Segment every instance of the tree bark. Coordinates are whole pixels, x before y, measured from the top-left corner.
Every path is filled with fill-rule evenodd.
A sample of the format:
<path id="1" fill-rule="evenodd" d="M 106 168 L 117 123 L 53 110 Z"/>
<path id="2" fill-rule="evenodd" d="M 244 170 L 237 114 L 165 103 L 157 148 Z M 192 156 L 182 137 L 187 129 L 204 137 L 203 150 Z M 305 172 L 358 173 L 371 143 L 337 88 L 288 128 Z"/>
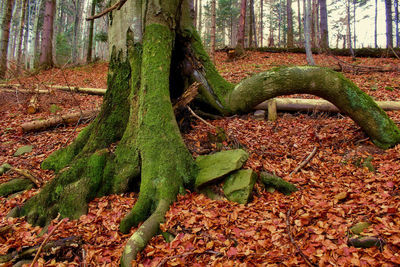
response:
<path id="1" fill-rule="evenodd" d="M 311 31 L 310 27 L 311 21 L 311 16 L 310 12 L 311 6 L 311 1 L 309 0 L 303 0 L 304 14 L 304 31 L 305 43 L 306 55 L 307 63 L 310 65 L 315 65 L 315 63 L 312 55 L 311 44 Z"/>
<path id="2" fill-rule="evenodd" d="M 245 28 L 246 14 L 247 0 L 241 0 L 241 4 L 239 21 L 237 33 L 237 44 L 235 50 L 236 55 L 240 56 L 241 55 L 244 53 L 245 42 Z"/>
<path id="3" fill-rule="evenodd" d="M 353 58 L 355 57 L 351 39 L 352 39 L 351 29 L 350 20 L 350 0 L 347 0 L 346 8 L 347 12 L 346 19 L 346 33 L 347 47 L 348 47 Z"/>
<path id="4" fill-rule="evenodd" d="M 1 26 L 2 28 L 2 35 L 0 46 L 0 79 L 4 79 L 6 74 L 7 68 L 7 63 L 8 47 L 10 30 L 10 26 L 12 15 L 12 10 L 14 2 L 14 0 L 7 0 L 6 3 L 5 10 L 5 14 L 4 14 Z"/>
<path id="5" fill-rule="evenodd" d="M 86 62 L 88 63 L 92 62 L 93 41 L 94 24 L 94 20 L 91 20 L 89 24 L 89 29 L 88 44 Z M 94 16 L 95 14 L 95 8 L 96 0 L 92 0 L 91 7 L 91 16 Z"/>
<path id="6" fill-rule="evenodd" d="M 72 62 L 75 63 L 77 62 L 78 52 L 78 42 L 79 34 L 80 22 L 81 14 L 80 16 L 81 8 L 81 2 L 80 0 L 76 0 L 74 3 L 74 8 L 75 6 L 74 12 L 75 10 L 74 19 L 74 27 L 73 36 L 72 55 Z"/>
<path id="7" fill-rule="evenodd" d="M 321 47 L 326 50 L 327 49 L 329 48 L 329 44 L 328 25 L 328 20 L 327 11 L 326 0 L 319 0 L 320 14 L 320 21 L 321 41 Z"/>
<path id="8" fill-rule="evenodd" d="M 386 47 L 388 48 L 392 48 L 393 46 L 393 41 L 392 22 L 392 1 L 390 0 L 385 0 L 385 5 L 386 23 Z"/>
<path id="9" fill-rule="evenodd" d="M 292 0 L 287 0 L 287 26 L 288 24 L 287 33 L 287 46 L 288 48 L 292 48 L 294 47 L 294 43 L 293 26 L 293 19 L 292 4 Z"/>
<path id="10" fill-rule="evenodd" d="M 17 60 L 16 65 L 17 69 L 17 73 L 19 73 L 21 63 L 22 51 L 22 45 L 25 21 L 26 12 L 27 0 L 23 0 L 22 3 L 22 7 L 20 20 L 19 27 L 19 36 L 17 46 Z"/>
<path id="11" fill-rule="evenodd" d="M 120 36 L 120 38 L 109 38 L 112 52 L 109 66 L 108 87 L 100 113 L 94 121 L 82 131 L 71 145 L 50 155 L 42 164 L 43 168 L 56 170 L 56 177 L 45 185 L 40 192 L 25 203 L 18 213 L 32 223 L 43 225 L 60 213 L 62 217 L 76 218 L 87 212 L 87 203 L 94 198 L 109 194 L 140 190 L 139 198 L 130 213 L 121 221 L 120 230 L 126 234 L 132 227 L 144 222 L 128 241 L 121 260 L 121 266 L 130 266 L 131 261 L 157 231 L 167 210 L 178 194 L 186 189 L 193 189 L 197 168 L 181 137 L 170 100 L 181 96 L 191 80 L 201 83 L 200 91 L 203 100 L 221 114 L 227 115 L 245 112 L 267 99 L 285 94 L 306 93 L 317 95 L 327 99 L 356 121 L 378 146 L 385 148 L 393 146 L 400 142 L 400 130 L 377 105 L 374 101 L 343 76 L 328 69 L 309 66 L 281 68 L 258 74 L 235 85 L 229 83 L 221 77 L 204 49 L 202 42 L 193 24 L 187 1 L 148 1 L 143 23 L 144 33 L 143 38 L 137 38 L 131 28 L 136 13 L 141 15 L 141 5 L 136 1 L 130 0 L 119 10 L 113 10 L 109 36 Z M 183 71 L 177 66 L 185 66 Z"/>
<path id="12" fill-rule="evenodd" d="M 301 9 L 300 0 L 297 0 L 298 10 L 298 26 L 299 38 L 298 42 L 299 40 L 299 46 L 303 45 L 302 44 L 302 30 L 301 13 Z"/>
<path id="13" fill-rule="evenodd" d="M 375 0 L 375 8 L 374 25 L 374 40 L 375 48 L 378 48 L 377 41 L 377 24 L 378 8 L 378 0 Z"/>
<path id="14" fill-rule="evenodd" d="M 211 57 L 213 61 L 214 63 L 215 61 L 215 53 L 216 35 L 216 0 L 212 0 L 211 3 Z"/>
<path id="15" fill-rule="evenodd" d="M 396 47 L 400 48 L 400 42 L 399 25 L 399 15 L 398 0 L 394 0 L 395 22 L 395 27 L 396 43 Z"/>
<path id="16" fill-rule="evenodd" d="M 53 38 L 53 31 L 54 17 L 56 10 L 56 0 L 46 0 L 45 8 L 45 12 L 43 26 L 43 31 L 41 47 L 41 53 L 39 61 L 39 67 L 44 69 L 48 69 L 54 67 L 53 56 L 53 44 L 52 46 Z"/>

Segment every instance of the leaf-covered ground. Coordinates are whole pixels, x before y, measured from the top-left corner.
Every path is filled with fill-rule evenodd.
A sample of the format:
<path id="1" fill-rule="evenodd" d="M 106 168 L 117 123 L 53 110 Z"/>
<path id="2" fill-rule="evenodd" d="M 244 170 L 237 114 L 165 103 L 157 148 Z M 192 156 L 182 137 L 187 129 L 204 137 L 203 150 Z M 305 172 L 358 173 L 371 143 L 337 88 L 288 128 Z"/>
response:
<path id="1" fill-rule="evenodd" d="M 179 198 L 168 212 L 162 229 L 176 235 L 169 244 L 160 236 L 155 236 L 137 259 L 137 264 L 145 266 L 170 265 L 184 265 L 197 266 L 280 265 L 289 266 L 306 265 L 305 259 L 320 266 L 400 266 L 400 145 L 385 151 L 376 148 L 353 121 L 339 114 L 307 113 L 280 113 L 277 122 L 259 121 L 254 119 L 252 115 L 238 116 L 208 122 L 220 127 L 246 147 L 251 156 L 245 167 L 260 171 L 265 170 L 274 173 L 295 184 L 300 190 L 288 197 L 278 192 L 267 193 L 262 186 L 256 185 L 253 201 L 246 205 L 241 205 L 222 200 L 211 200 L 203 195 L 191 192 Z M 71 142 L 84 125 L 60 126 L 47 131 L 23 134 L 20 128 L 21 123 L 75 111 L 95 108 L 101 104 L 102 97 L 56 91 L 49 95 L 39 95 L 40 111 L 30 116 L 25 110 L 32 95 L 0 91 L 0 164 L 7 162 L 16 167 L 29 170 L 46 181 L 53 177 L 53 172 L 40 170 L 40 164 L 47 155 Z M 132 194 L 114 195 L 96 199 L 89 204 L 89 213 L 78 220 L 64 220 L 51 237 L 51 240 L 72 236 L 81 236 L 84 242 L 81 253 L 66 255 L 64 259 L 40 258 L 38 262 L 39 266 L 80 266 L 117 266 L 125 243 L 130 235 L 122 235 L 118 230 L 120 219 L 131 209 L 138 195 Z M 12 230 L 0 236 L 0 255 L 34 245 L 41 244 L 48 234 L 39 236 L 40 228 L 31 226 L 22 218 L 4 218 L 10 210 L 38 192 L 36 188 L 18 195 L 0 199 L 0 228 L 10 224 Z M 228 63 L 224 53 L 217 53 L 217 66 L 226 79 L 236 82 L 247 76 L 281 65 L 305 65 L 304 54 L 277 54 L 252 52 L 244 59 Z M 14 83 L 23 83 L 25 88 L 34 88 L 38 82 L 76 86 L 106 88 L 107 63 L 91 65 L 62 70 L 56 69 L 10 81 Z M 378 100 L 400 100 L 400 73 L 387 72 L 357 75 L 345 74 L 366 92 Z M 193 119 L 191 132 L 185 134 L 185 141 L 194 152 L 216 149 L 216 145 L 208 140 L 208 133 L 214 130 L 199 121 Z M 347 246 L 350 226 L 366 220 L 372 224 L 361 234 L 380 238 L 387 244 L 377 247 L 364 249 Z M 357 59 L 356 64 L 388 67 L 398 65 L 400 61 L 393 59 Z M 311 152 L 317 146 L 317 153 L 310 163 L 295 174 L 289 175 Z M 22 145 L 33 145 L 33 151 L 18 157 L 12 155 Z M 334 59 L 323 56 L 316 56 L 317 65 L 335 65 Z M 10 171 L 0 177 L 0 184 L 18 176 Z M 389 112 L 389 116 L 400 126 L 400 112 Z M 61 108 L 55 115 L 50 112 L 50 105 L 56 105 Z M 373 171 L 364 166 L 368 157 L 372 159 Z M 50 230 L 58 221 L 53 221 Z"/>

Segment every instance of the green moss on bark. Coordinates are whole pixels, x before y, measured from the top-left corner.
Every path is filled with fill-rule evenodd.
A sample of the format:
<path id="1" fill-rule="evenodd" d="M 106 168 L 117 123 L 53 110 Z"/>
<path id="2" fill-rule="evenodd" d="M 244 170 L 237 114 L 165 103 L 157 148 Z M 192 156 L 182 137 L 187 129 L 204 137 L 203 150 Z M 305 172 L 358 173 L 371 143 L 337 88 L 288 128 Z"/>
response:
<path id="1" fill-rule="evenodd" d="M 0 196 L 7 196 L 24 190 L 29 189 L 33 187 L 33 183 L 30 180 L 22 178 L 17 178 L 9 181 L 0 185 Z"/>

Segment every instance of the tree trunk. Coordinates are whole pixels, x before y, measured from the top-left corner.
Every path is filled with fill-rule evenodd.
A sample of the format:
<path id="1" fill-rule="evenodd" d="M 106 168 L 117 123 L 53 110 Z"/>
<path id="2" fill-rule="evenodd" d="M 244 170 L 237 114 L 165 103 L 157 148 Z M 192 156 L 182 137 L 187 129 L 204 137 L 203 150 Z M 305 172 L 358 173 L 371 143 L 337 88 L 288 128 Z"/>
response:
<path id="1" fill-rule="evenodd" d="M 302 30 L 301 13 L 300 0 L 297 0 L 298 10 L 298 23 L 299 39 L 299 45 L 302 46 Z"/>
<path id="2" fill-rule="evenodd" d="M 268 43 L 268 47 L 274 47 L 274 30 L 272 21 L 273 15 L 273 8 L 274 0 L 270 0 L 270 4 L 269 21 L 269 34 Z"/>
<path id="3" fill-rule="evenodd" d="M 396 47 L 400 48 L 400 43 L 399 26 L 399 13 L 398 4 L 398 0 L 394 0 L 395 22 L 395 27 L 396 43 Z"/>
<path id="4" fill-rule="evenodd" d="M 53 47 L 52 43 L 53 41 L 53 27 L 54 17 L 56 10 L 56 0 L 46 0 L 45 8 L 45 12 L 43 26 L 43 33 L 41 47 L 41 53 L 39 61 L 39 67 L 44 69 L 48 69 L 54 67 L 53 56 L 53 51 L 52 53 Z"/>
<path id="5" fill-rule="evenodd" d="M 5 9 L 5 13 L 2 20 L 1 28 L 2 32 L 2 36 L 0 44 L 0 79 L 4 79 L 6 74 L 7 68 L 7 64 L 8 46 L 9 42 L 10 26 L 12 16 L 12 12 L 14 1 L 15 0 L 7 0 L 6 3 Z"/>
<path id="6" fill-rule="evenodd" d="M 246 14 L 247 0 L 241 0 L 241 4 L 239 21 L 237 33 L 237 44 L 235 50 L 236 55 L 240 56 L 241 55 L 244 53 L 244 49 L 245 45 L 244 40 L 245 42 L 245 28 Z"/>
<path id="7" fill-rule="evenodd" d="M 310 15 L 311 7 L 311 1 L 309 0 L 303 0 L 304 16 L 304 28 L 305 46 L 307 62 L 310 65 L 315 65 L 315 63 L 312 55 L 311 44 L 311 31 L 310 27 L 311 21 L 311 13 Z"/>
<path id="8" fill-rule="evenodd" d="M 16 65 L 17 69 L 17 73 L 19 73 L 21 63 L 22 51 L 22 45 L 25 21 L 26 13 L 27 0 L 23 0 L 22 3 L 22 7 L 20 20 L 19 27 L 19 35 L 17 47 L 17 60 Z"/>
<path id="9" fill-rule="evenodd" d="M 200 35 L 201 35 L 202 21 L 202 0 L 198 0 L 199 2 L 199 12 L 198 17 L 197 21 L 198 19 L 198 24 L 197 29 Z"/>
<path id="10" fill-rule="evenodd" d="M 327 49 L 329 48 L 329 43 L 328 26 L 328 22 L 327 9 L 326 0 L 319 0 L 320 14 L 320 21 L 321 41 L 321 47 L 326 50 Z"/>
<path id="11" fill-rule="evenodd" d="M 109 34 L 110 46 L 112 51 L 109 66 L 108 87 L 100 113 L 94 121 L 82 131 L 71 145 L 50 155 L 42 164 L 43 168 L 56 170 L 56 177 L 45 185 L 40 192 L 26 202 L 22 208 L 14 210 L 13 214 L 25 216 L 30 223 L 44 225 L 60 213 L 62 217 L 76 218 L 87 212 L 87 203 L 94 198 L 109 194 L 140 190 L 139 198 L 130 213 L 121 221 L 120 230 L 125 233 L 129 232 L 131 227 L 143 222 L 128 241 L 121 259 L 121 266 L 130 266 L 131 261 L 157 231 L 170 205 L 184 189 L 193 189 L 197 168 L 192 157 L 183 142 L 170 100 L 179 97 L 193 80 L 199 82 L 202 99 L 223 115 L 245 112 L 267 99 L 280 95 L 302 93 L 312 94 L 325 98 L 351 117 L 370 137 L 373 142 L 384 149 L 400 143 L 400 130 L 378 106 L 375 102 L 342 75 L 325 68 L 304 66 L 281 68 L 258 74 L 235 85 L 229 83 L 221 77 L 204 49 L 200 38 L 194 27 L 187 1 L 148 1 L 146 12 L 143 36 L 135 36 L 131 29 L 132 21 L 141 13 L 139 1 L 128 0 L 122 8 L 111 12 L 112 19 Z M 186 66 L 183 70 L 178 66 Z"/>
<path id="12" fill-rule="evenodd" d="M 216 35 L 216 0 L 211 0 L 211 57 L 213 62 L 215 62 L 215 53 Z"/>
<path id="13" fill-rule="evenodd" d="M 287 10 L 287 27 L 288 25 L 287 32 L 287 47 L 289 48 L 293 48 L 294 46 L 293 26 L 293 19 L 292 4 L 292 0 L 287 0 L 287 6 L 286 4 Z"/>
<path id="14" fill-rule="evenodd" d="M 74 12 L 75 10 L 74 19 L 74 25 L 73 38 L 72 57 L 72 62 L 75 63 L 77 62 L 78 52 L 78 44 L 80 20 L 81 14 L 80 16 L 81 8 L 81 2 L 82 1 L 78 0 L 74 2 L 75 7 Z"/>
<path id="15" fill-rule="evenodd" d="M 260 38 L 260 47 L 263 47 L 263 18 L 264 14 L 263 7 L 264 0 L 261 0 L 260 3 L 260 26 L 259 30 Z"/>
<path id="16" fill-rule="evenodd" d="M 393 42 L 392 23 L 392 1 L 390 0 L 385 0 L 386 27 L 386 47 L 388 48 L 392 48 L 393 46 Z"/>
<path id="17" fill-rule="evenodd" d="M 89 23 L 89 29 L 88 44 L 86 62 L 88 63 L 92 62 L 93 41 L 94 24 L 94 20 L 91 20 Z M 92 0 L 91 7 L 91 16 L 93 16 L 95 14 L 95 10 L 96 0 Z"/>
<path id="18" fill-rule="evenodd" d="M 355 57 L 354 52 L 352 47 L 351 34 L 350 16 L 350 0 L 347 0 L 347 4 L 346 7 L 347 11 L 346 20 L 346 28 L 347 30 L 346 34 L 347 46 L 348 47 L 353 58 Z"/>
<path id="19" fill-rule="evenodd" d="M 375 48 L 378 48 L 377 41 L 377 24 L 378 8 L 378 0 L 375 0 L 375 8 L 374 25 L 374 40 Z"/>

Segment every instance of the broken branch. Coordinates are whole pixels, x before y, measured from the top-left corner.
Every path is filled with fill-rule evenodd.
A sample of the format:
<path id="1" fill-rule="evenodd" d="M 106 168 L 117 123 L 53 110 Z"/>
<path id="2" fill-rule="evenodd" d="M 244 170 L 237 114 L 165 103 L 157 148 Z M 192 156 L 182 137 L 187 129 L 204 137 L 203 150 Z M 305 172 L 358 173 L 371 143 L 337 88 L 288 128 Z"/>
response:
<path id="1" fill-rule="evenodd" d="M 290 176 L 296 173 L 302 168 L 315 156 L 317 149 L 317 147 L 314 147 L 313 151 L 309 154 L 307 158 L 298 165 L 289 175 Z"/>
<path id="2" fill-rule="evenodd" d="M 100 13 L 90 17 L 87 17 L 86 20 L 87 21 L 93 20 L 101 17 L 114 10 L 115 9 L 120 10 L 123 5 L 124 5 L 127 0 L 121 0 L 112 6 L 106 9 Z"/>

